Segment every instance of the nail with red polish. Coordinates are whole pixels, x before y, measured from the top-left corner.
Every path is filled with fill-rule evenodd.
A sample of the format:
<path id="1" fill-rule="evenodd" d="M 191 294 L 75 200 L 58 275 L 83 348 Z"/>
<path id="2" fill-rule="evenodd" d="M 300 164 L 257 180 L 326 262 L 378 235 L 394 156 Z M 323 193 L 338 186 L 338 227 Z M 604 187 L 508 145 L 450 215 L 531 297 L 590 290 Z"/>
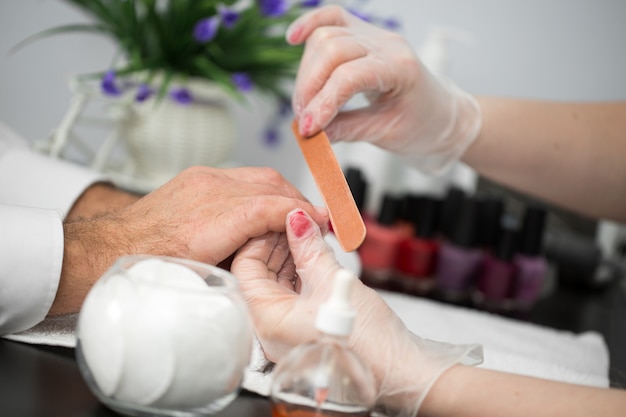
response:
<path id="1" fill-rule="evenodd" d="M 290 27 L 289 29 L 286 38 L 289 43 L 292 44 L 296 43 L 302 32 L 302 26 L 296 25 L 298 26 Z"/>
<path id="2" fill-rule="evenodd" d="M 289 219 L 289 223 L 294 235 L 298 238 L 302 237 L 311 227 L 311 221 L 306 214 L 302 210 L 298 210 L 291 215 Z"/>
<path id="3" fill-rule="evenodd" d="M 305 114 L 301 120 L 300 123 L 300 130 L 302 135 L 305 136 L 309 136 L 311 132 L 312 122 L 313 124 L 312 116 L 309 114 Z"/>

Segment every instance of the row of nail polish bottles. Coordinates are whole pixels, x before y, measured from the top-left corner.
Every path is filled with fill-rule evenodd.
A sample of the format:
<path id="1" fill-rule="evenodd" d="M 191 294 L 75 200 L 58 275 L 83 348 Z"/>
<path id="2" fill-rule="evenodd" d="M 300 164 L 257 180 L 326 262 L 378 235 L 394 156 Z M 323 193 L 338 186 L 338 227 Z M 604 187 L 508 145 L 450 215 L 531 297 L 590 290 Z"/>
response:
<path id="1" fill-rule="evenodd" d="M 451 303 L 472 304 L 492 311 L 525 310 L 532 306 L 540 294 L 547 270 L 546 262 L 541 253 L 541 245 L 545 220 L 545 211 L 537 207 L 527 207 L 521 229 L 503 219 L 510 218 L 504 215 L 503 200 L 467 197 L 460 189 L 451 188 L 443 199 L 421 195 L 406 195 L 399 197 L 385 193 L 378 216 L 374 217 L 362 211 L 368 232 L 365 240 L 359 251 L 363 268 L 362 280 L 373 287 L 416 295 L 434 297 Z M 368 184 L 358 170 L 349 169 L 346 175 L 358 206 L 363 209 Z"/>

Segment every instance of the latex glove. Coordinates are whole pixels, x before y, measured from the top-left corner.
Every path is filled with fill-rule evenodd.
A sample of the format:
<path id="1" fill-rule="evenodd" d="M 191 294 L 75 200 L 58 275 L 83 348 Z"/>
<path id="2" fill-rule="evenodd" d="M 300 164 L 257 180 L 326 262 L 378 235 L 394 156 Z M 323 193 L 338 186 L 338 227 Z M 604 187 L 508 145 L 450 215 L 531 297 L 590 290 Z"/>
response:
<path id="1" fill-rule="evenodd" d="M 441 172 L 461 156 L 477 137 L 481 127 L 481 111 L 475 99 L 449 81 L 436 77 L 420 62 L 413 49 L 400 35 L 375 27 L 337 6 L 327 6 L 305 14 L 291 24 L 287 32 L 287 41 L 292 44 L 306 43 L 295 85 L 293 106 L 301 134 L 308 137 L 324 129 L 332 141 L 366 141 L 400 155 L 421 171 L 428 173 Z M 342 107 L 357 93 L 364 93 L 370 104 L 363 108 L 341 112 Z"/>
<path id="2" fill-rule="evenodd" d="M 303 210 L 294 210 L 287 217 L 286 234 L 273 233 L 251 240 L 239 250 L 232 263 L 232 271 L 239 279 L 241 289 L 250 309 L 257 335 L 268 359 L 277 362 L 294 346 L 314 340 L 318 334 L 313 324 L 319 307 L 331 295 L 333 274 L 341 267 L 335 258 L 334 253 L 324 240 L 319 228 Z M 415 416 L 428 391 L 442 373 L 450 367 L 464 360 L 474 364 L 482 361 L 482 349 L 476 345 L 454 345 L 425 340 L 411 333 L 399 318 L 376 292 L 357 281 L 351 290 L 351 301 L 357 313 L 353 332 L 349 339 L 349 345 L 370 367 L 376 379 L 379 404 L 391 415 L 404 416 Z M 297 280 L 292 281 L 297 271 Z"/>

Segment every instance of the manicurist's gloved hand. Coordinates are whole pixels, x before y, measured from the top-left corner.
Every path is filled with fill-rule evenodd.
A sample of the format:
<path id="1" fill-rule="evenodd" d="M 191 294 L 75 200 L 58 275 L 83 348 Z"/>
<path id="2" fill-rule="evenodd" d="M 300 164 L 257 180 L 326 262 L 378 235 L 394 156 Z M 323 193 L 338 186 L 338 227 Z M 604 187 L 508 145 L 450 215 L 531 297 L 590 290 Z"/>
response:
<path id="1" fill-rule="evenodd" d="M 239 250 L 230 269 L 239 279 L 242 292 L 249 306 L 258 337 L 268 359 L 277 362 L 291 347 L 314 340 L 318 336 L 314 323 L 319 306 L 330 298 L 335 272 L 341 267 L 335 258 L 334 253 L 324 240 L 318 226 L 304 211 L 297 209 L 287 215 L 286 234 L 272 233 L 251 240 Z M 378 294 L 357 280 L 351 289 L 351 301 L 356 311 L 355 326 L 348 343 L 371 369 L 376 379 L 379 405 L 395 416 L 415 416 L 428 391 L 442 373 L 459 362 L 478 363 L 482 358 L 482 350 L 477 345 L 454 345 L 426 340 L 412 334 Z"/>
<path id="2" fill-rule="evenodd" d="M 461 156 L 477 137 L 481 126 L 481 111 L 474 98 L 451 83 L 431 74 L 420 61 L 411 46 L 400 35 L 375 27 L 337 6 L 328 6 L 310 12 L 293 21 L 287 32 L 287 41 L 293 44 L 306 43 L 296 82 L 293 104 L 301 135 L 310 136 L 324 129 L 332 141 L 366 141 L 403 156 L 422 172 L 433 173 L 440 172 Z M 358 93 L 364 93 L 370 103 L 368 107 L 340 112 L 342 106 Z"/>

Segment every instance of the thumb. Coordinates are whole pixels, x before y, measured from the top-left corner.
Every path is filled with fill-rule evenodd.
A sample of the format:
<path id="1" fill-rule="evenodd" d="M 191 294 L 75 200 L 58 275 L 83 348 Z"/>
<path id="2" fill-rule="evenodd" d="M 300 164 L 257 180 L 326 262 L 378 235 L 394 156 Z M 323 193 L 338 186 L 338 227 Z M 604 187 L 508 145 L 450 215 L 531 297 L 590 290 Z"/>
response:
<path id="1" fill-rule="evenodd" d="M 314 290 L 320 286 L 324 287 L 323 283 L 327 282 L 341 266 L 337 261 L 333 250 L 324 239 L 319 227 L 306 212 L 301 209 L 295 209 L 288 214 L 286 221 L 287 238 L 291 253 L 296 267 L 296 271 L 302 283 L 302 291 L 306 292 L 310 290 Z"/>

